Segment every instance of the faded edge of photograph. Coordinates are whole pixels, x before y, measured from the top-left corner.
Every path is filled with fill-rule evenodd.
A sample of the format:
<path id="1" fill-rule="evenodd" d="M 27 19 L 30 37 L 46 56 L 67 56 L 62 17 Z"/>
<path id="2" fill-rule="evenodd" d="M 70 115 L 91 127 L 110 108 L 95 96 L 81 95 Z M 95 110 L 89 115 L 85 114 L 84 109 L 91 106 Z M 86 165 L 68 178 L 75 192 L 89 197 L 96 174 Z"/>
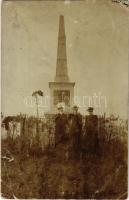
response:
<path id="1" fill-rule="evenodd" d="M 1 75 L 2 84 L 1 89 L 1 198 L 8 199 L 128 199 L 128 178 L 127 174 L 128 164 L 128 71 L 129 60 L 128 58 L 129 24 L 129 0 L 30 0 L 6 0 L 2 2 L 2 23 L 1 28 L 2 42 L 2 52 L 1 56 L 2 60 Z"/>

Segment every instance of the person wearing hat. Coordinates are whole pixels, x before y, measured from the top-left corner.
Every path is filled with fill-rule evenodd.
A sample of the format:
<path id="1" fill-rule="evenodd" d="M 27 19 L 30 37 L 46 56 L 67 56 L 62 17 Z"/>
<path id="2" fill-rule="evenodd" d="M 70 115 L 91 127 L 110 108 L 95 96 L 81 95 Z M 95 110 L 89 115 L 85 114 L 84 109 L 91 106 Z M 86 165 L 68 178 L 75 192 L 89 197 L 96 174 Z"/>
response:
<path id="1" fill-rule="evenodd" d="M 66 136 L 66 130 L 67 120 L 67 116 L 64 112 L 64 108 L 62 104 L 60 104 L 57 106 L 58 112 L 58 113 L 55 118 L 55 146 L 56 146 L 60 143 L 61 143 L 65 142 Z"/>
<path id="2" fill-rule="evenodd" d="M 71 157 L 74 158 L 78 158 L 76 159 L 80 158 L 81 146 L 81 142 L 82 126 L 82 116 L 78 111 L 79 107 L 76 105 L 74 105 L 73 108 L 73 113 L 69 115 L 69 137 L 70 147 Z"/>
<path id="3" fill-rule="evenodd" d="M 93 109 L 93 107 L 89 107 L 87 110 L 89 114 L 87 116 L 86 114 L 85 121 L 85 133 L 86 133 L 84 137 L 84 145 L 86 149 L 87 152 L 90 153 L 96 154 L 98 150 L 98 116 L 93 114 L 94 107 Z"/>
<path id="4" fill-rule="evenodd" d="M 87 111 L 89 112 L 89 115 L 93 115 L 93 112 L 94 108 L 92 107 L 88 107 Z"/>

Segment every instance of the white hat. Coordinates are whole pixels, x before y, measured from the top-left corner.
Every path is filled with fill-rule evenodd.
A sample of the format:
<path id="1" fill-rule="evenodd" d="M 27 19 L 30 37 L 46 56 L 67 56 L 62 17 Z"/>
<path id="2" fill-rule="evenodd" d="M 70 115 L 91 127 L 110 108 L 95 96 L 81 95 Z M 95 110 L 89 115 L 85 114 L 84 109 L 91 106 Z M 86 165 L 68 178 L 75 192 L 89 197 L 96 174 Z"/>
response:
<path id="1" fill-rule="evenodd" d="M 59 109 L 63 108 L 64 110 L 65 106 L 64 102 L 61 102 L 57 104 L 57 109 Z"/>

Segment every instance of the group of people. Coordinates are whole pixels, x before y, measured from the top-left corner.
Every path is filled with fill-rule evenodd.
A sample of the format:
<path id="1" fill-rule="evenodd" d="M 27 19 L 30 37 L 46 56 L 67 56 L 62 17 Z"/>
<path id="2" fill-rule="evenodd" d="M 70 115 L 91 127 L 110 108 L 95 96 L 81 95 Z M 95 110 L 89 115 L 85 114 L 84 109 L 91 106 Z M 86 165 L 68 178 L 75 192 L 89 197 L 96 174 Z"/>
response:
<path id="1" fill-rule="evenodd" d="M 89 114 L 84 117 L 86 118 L 83 118 L 81 114 L 79 112 L 79 107 L 75 105 L 73 108 L 73 112 L 69 114 L 65 114 L 64 111 L 63 107 L 61 106 L 58 107 L 58 113 L 55 119 L 55 146 L 57 146 L 61 144 L 68 146 L 68 150 L 71 155 L 72 156 L 78 158 L 82 155 L 83 152 L 92 153 L 97 153 L 98 149 L 98 119 L 97 115 L 94 115 L 93 112 L 93 107 L 89 107 L 87 111 L 88 111 Z"/>
<path id="2" fill-rule="evenodd" d="M 80 158 L 83 152 L 92 153 L 96 153 L 98 149 L 98 116 L 93 114 L 93 107 L 89 107 L 87 110 L 89 114 L 84 117 L 79 112 L 79 107 L 75 105 L 72 109 L 72 112 L 68 114 L 64 113 L 64 108 L 62 105 L 58 106 L 58 111 L 57 115 L 54 116 L 53 120 L 55 119 L 55 122 L 53 121 L 53 125 L 49 125 L 47 121 L 45 126 L 45 122 L 39 123 L 38 124 L 38 131 L 40 136 L 40 144 L 43 151 L 47 146 L 49 143 L 49 146 L 53 146 L 57 147 L 62 145 L 66 148 L 69 155 L 70 156 Z M 30 145 L 28 145 L 32 147 L 34 146 L 33 141 L 36 141 L 33 136 L 33 128 L 35 128 L 34 131 L 36 136 L 36 125 L 31 119 L 30 122 L 32 121 L 31 126 L 28 125 L 26 118 L 20 118 L 22 119 L 17 122 L 17 124 L 21 124 L 17 127 L 19 127 L 18 132 L 15 125 L 16 124 L 15 120 L 13 120 L 9 118 L 5 124 L 7 126 L 6 131 L 7 131 L 9 136 L 13 134 L 13 139 L 19 140 L 19 141 L 20 146 L 29 146 L 25 144 L 29 141 Z M 43 124 L 42 129 L 43 130 L 39 130 L 39 127 L 41 129 L 40 124 Z M 48 128 L 44 128 L 47 126 L 48 126 Z M 23 142 L 21 141 L 24 140 Z"/>

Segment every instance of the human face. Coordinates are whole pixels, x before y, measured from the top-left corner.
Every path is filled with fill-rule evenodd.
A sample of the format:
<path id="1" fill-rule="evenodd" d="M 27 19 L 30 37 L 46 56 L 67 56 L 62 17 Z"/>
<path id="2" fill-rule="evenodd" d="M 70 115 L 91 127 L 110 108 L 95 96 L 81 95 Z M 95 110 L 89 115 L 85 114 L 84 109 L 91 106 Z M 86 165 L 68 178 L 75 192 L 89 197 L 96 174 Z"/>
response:
<path id="1" fill-rule="evenodd" d="M 93 115 L 93 111 L 89 111 L 89 115 Z"/>
<path id="2" fill-rule="evenodd" d="M 73 108 L 73 113 L 76 114 L 78 113 L 78 108 Z"/>
<path id="3" fill-rule="evenodd" d="M 64 113 L 63 112 L 63 108 L 60 108 L 59 111 L 60 114 Z"/>

